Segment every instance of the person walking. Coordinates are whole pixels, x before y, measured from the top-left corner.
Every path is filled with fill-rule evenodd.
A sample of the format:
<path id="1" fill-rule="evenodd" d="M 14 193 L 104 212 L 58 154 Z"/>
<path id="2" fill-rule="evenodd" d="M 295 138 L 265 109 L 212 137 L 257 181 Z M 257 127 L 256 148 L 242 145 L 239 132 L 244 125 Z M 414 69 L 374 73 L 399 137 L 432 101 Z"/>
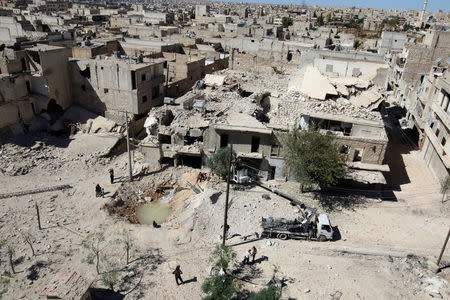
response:
<path id="1" fill-rule="evenodd" d="M 252 263 L 256 262 L 255 261 L 255 257 L 257 253 L 257 250 L 255 246 L 252 247 L 252 253 L 251 251 L 252 255 Z"/>
<path id="2" fill-rule="evenodd" d="M 182 275 L 183 273 L 180 268 L 180 265 L 177 265 L 174 271 L 172 272 L 175 276 L 175 278 L 177 285 L 184 284 L 184 282 L 181 277 L 181 273 Z M 177 282 L 180 281 L 181 283 Z"/>
<path id="3" fill-rule="evenodd" d="M 251 250 L 247 250 L 245 253 L 244 257 L 243 264 L 249 264 L 249 260 L 251 253 L 250 254 Z"/>
<path id="4" fill-rule="evenodd" d="M 112 185 L 114 182 L 114 171 L 111 167 L 111 169 L 109 169 L 110 181 Z"/>

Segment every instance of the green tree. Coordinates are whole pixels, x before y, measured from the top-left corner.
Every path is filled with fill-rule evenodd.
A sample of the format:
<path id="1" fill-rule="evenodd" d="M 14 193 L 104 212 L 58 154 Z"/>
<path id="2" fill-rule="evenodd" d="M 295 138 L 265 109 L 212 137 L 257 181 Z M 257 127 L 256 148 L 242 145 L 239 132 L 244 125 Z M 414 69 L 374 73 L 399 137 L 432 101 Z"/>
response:
<path id="1" fill-rule="evenodd" d="M 202 285 L 202 291 L 208 295 L 202 299 L 206 300 L 227 300 L 231 299 L 238 289 L 232 278 L 228 273 L 227 270 L 230 264 L 234 262 L 236 257 L 236 253 L 232 249 L 230 246 L 222 245 L 221 244 L 216 246 L 215 250 L 213 251 L 210 259 L 214 264 L 213 268 L 214 272 L 209 276 L 205 280 Z"/>
<path id="2" fill-rule="evenodd" d="M 13 257 L 15 253 L 15 249 L 10 245 L 8 245 L 7 248 L 8 258 L 11 270 L 14 275 L 16 273 L 14 265 Z"/>
<path id="3" fill-rule="evenodd" d="M 282 18 L 282 23 L 284 28 L 286 28 L 292 25 L 293 25 L 293 21 L 290 17 L 286 17 L 286 16 Z"/>
<path id="4" fill-rule="evenodd" d="M 109 271 L 104 272 L 102 273 L 100 278 L 102 283 L 106 286 L 112 291 L 114 291 L 114 287 L 118 284 L 119 280 L 119 274 L 118 265 L 105 259 L 106 264 Z"/>
<path id="5" fill-rule="evenodd" d="M 281 292 L 279 288 L 277 288 L 276 284 L 272 282 L 267 286 L 267 287 L 263 289 L 256 293 L 252 293 L 249 298 L 249 300 L 277 300 L 281 298 Z"/>
<path id="6" fill-rule="evenodd" d="M 207 277 L 202 285 L 202 291 L 208 295 L 202 299 L 206 300 L 227 300 L 231 299 L 238 290 L 231 276 L 227 274 L 214 274 Z"/>
<path id="7" fill-rule="evenodd" d="M 236 255 L 236 254 L 232 249 L 230 246 L 228 246 L 220 244 L 221 245 L 216 245 L 216 247 L 212 254 L 211 259 L 211 260 L 214 264 L 215 267 L 222 268 L 223 270 L 227 270 L 229 266 L 230 263 L 235 261 Z"/>
<path id="8" fill-rule="evenodd" d="M 207 161 L 207 165 L 213 172 L 215 174 L 221 178 L 225 180 L 227 177 L 229 163 L 230 153 L 230 149 L 229 147 L 225 147 L 217 150 L 216 151 Z M 236 156 L 236 154 L 233 150 L 232 156 L 232 160 L 234 160 Z"/>
<path id="9" fill-rule="evenodd" d="M 329 23 L 330 22 L 332 17 L 330 13 L 329 12 L 326 16 L 325 21 L 326 19 L 326 23 Z"/>
<path id="10" fill-rule="evenodd" d="M 129 264 L 130 254 L 134 246 L 134 241 L 129 231 L 125 229 L 124 229 L 122 233 L 122 240 L 125 252 L 126 252 L 126 262 L 127 266 Z"/>
<path id="11" fill-rule="evenodd" d="M 382 25 L 381 25 L 383 29 L 386 25 L 387 25 L 392 28 L 394 28 L 398 26 L 399 22 L 398 18 L 387 18 L 382 21 Z"/>
<path id="12" fill-rule="evenodd" d="M 88 255 L 86 258 L 86 262 L 90 264 L 94 264 L 94 262 L 95 262 L 97 274 L 100 274 L 99 268 L 100 260 L 100 252 L 102 251 L 103 247 L 103 243 L 105 240 L 103 233 L 99 232 L 95 233 L 93 233 L 88 235 L 82 242 L 82 246 L 89 251 Z"/>
<path id="13" fill-rule="evenodd" d="M 342 162 L 339 151 L 339 146 L 335 143 L 333 135 L 331 133 L 323 135 L 316 129 L 302 130 L 297 128 L 292 131 L 280 137 L 283 154 L 287 164 L 295 177 L 301 184 L 301 188 L 315 184 L 326 186 L 337 184 L 340 179 L 343 178 L 346 172 L 345 164 Z"/>
<path id="14" fill-rule="evenodd" d="M 358 49 L 361 45 L 362 44 L 361 41 L 360 41 L 356 39 L 354 41 L 353 47 L 354 49 Z"/>

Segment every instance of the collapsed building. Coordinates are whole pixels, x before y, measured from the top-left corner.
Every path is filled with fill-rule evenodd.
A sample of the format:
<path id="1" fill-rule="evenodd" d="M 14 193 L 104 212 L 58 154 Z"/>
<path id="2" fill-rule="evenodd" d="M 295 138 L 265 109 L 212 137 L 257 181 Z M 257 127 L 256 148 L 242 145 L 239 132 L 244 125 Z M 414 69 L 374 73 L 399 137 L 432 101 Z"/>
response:
<path id="1" fill-rule="evenodd" d="M 0 93 L 1 98 L 0 105 L 0 128 L 24 123 L 29 125 L 34 116 L 43 111 L 61 111 L 69 107 L 72 103 L 70 82 L 69 77 L 67 52 L 65 48 L 54 46 L 38 44 L 25 50 L 15 51 L 4 51 L 3 56 L 0 60 L 0 67 L 2 74 L 2 79 L 0 83 Z M 16 129 L 21 130 L 19 125 Z"/>
<path id="2" fill-rule="evenodd" d="M 307 94 L 291 89 L 288 77 L 280 75 L 259 75 L 228 70 L 209 75 L 205 79 L 205 86 L 196 88 L 185 95 L 150 112 L 145 125 L 148 136 L 141 142 L 140 147 L 148 163 L 169 163 L 173 165 L 188 165 L 194 167 L 203 167 L 208 159 L 217 149 L 233 144 L 233 148 L 241 162 L 263 180 L 276 179 L 284 179 L 290 176 L 284 161 L 278 140 L 280 135 L 296 127 L 306 129 L 312 124 L 319 124 L 321 132 L 330 132 L 334 134 L 337 143 L 341 145 L 341 153 L 351 168 L 373 172 L 389 171 L 388 166 L 383 164 L 388 140 L 381 115 L 378 110 L 383 98 L 372 81 L 359 78 L 348 78 L 345 87 L 347 91 L 337 88 L 338 83 L 332 83 L 332 78 L 324 77 L 337 92 L 333 96 L 322 99 L 311 97 Z M 315 89 L 321 89 L 320 84 L 316 83 Z M 290 79 L 296 81 L 297 77 L 293 75 Z"/>

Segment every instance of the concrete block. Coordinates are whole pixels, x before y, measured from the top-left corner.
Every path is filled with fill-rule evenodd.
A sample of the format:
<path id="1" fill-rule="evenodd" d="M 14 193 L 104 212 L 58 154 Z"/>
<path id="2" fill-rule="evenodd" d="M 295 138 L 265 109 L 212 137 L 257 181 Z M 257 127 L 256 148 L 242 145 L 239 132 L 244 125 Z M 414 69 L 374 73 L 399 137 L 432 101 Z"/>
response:
<path id="1" fill-rule="evenodd" d="M 195 129 L 190 129 L 189 134 L 192 137 L 201 137 L 203 134 L 202 130 L 201 130 L 197 128 L 193 128 Z"/>

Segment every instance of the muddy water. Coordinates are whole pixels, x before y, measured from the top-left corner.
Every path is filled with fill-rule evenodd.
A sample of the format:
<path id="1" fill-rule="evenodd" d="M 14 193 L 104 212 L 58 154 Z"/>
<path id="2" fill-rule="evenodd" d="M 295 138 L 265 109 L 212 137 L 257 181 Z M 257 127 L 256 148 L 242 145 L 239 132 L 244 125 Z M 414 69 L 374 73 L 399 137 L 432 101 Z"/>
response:
<path id="1" fill-rule="evenodd" d="M 152 224 L 154 220 L 159 224 L 164 222 L 170 214 L 171 210 L 169 206 L 165 204 L 159 203 L 148 203 L 150 204 L 145 204 L 138 208 L 136 214 L 138 219 L 141 224 Z"/>

